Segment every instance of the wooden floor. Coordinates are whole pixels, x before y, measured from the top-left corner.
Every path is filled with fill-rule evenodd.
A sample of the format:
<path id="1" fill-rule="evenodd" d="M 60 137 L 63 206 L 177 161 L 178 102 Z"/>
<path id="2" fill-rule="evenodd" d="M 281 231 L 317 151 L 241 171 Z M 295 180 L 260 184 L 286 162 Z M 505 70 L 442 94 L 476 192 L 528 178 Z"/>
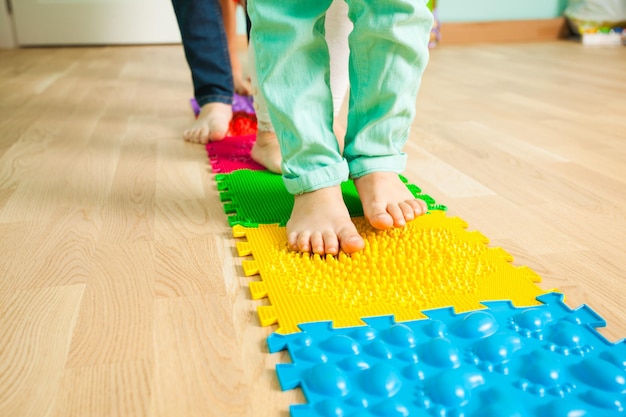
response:
<path id="1" fill-rule="evenodd" d="M 288 416 L 288 404 L 303 401 L 300 391 L 280 392 L 273 365 L 287 359 L 285 354 L 267 354 L 265 339 L 273 329 L 260 327 L 255 310 L 262 302 L 251 300 L 203 147 L 182 142 L 181 131 L 192 122 L 190 77 L 180 46 L 0 50 L 0 417 Z M 587 303 L 609 322 L 601 332 L 614 341 L 626 335 L 626 49 L 586 49 L 575 43 L 562 43 L 443 47 L 433 50 L 418 102 L 418 116 L 407 147 L 410 161 L 406 176 L 464 220 L 514 256 L 516 265 L 528 265 L 544 278 L 541 287 L 562 289 L 570 306 Z"/>

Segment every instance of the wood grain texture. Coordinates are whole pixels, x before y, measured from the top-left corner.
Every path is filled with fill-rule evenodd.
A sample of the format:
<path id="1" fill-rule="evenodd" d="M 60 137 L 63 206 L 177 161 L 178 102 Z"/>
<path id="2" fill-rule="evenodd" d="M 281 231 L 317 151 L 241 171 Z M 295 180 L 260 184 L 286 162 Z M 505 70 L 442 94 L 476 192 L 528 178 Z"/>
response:
<path id="1" fill-rule="evenodd" d="M 0 295 L 0 364 L 0 416 L 47 416 L 55 405 L 60 391 L 60 383 L 65 371 L 65 364 L 75 324 L 79 314 L 79 307 L 84 289 L 84 285 L 49 287 Z"/>
<path id="2" fill-rule="evenodd" d="M 274 328 L 259 326 L 255 308 L 268 302 L 251 300 L 232 236 L 203 147 L 182 142 L 181 133 L 194 120 L 188 103 L 192 88 L 181 46 L 121 47 L 0 50 L 0 417 L 154 417 L 203 416 L 288 417 L 288 404 L 304 402 L 301 391 L 280 392 L 274 369 L 276 363 L 289 361 L 285 353 L 269 355 L 265 340 Z M 516 265 L 527 265 L 543 277 L 542 288 L 563 290 L 568 305 L 588 304 L 609 323 L 602 331 L 611 341 L 626 336 L 624 293 L 626 277 L 626 64 L 623 49 L 585 48 L 569 41 L 534 44 L 445 46 L 434 48 L 417 103 L 417 114 L 406 150 L 410 159 L 405 176 L 490 239 L 490 245 L 502 247 L 514 256 Z"/>

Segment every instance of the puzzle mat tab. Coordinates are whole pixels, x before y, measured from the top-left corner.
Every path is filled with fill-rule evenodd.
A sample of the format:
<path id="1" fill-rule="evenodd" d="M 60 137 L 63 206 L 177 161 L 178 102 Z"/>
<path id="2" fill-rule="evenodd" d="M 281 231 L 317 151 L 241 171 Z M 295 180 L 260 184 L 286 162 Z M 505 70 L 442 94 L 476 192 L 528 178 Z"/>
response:
<path id="1" fill-rule="evenodd" d="M 538 297 L 543 304 L 535 307 L 515 308 L 507 301 L 484 302 L 488 309 L 455 315 L 451 308 L 426 311 L 427 319 L 397 323 L 390 316 L 363 319 L 368 325 L 361 327 L 332 328 L 330 322 L 302 324 L 300 333 L 269 336 L 268 343 L 271 352 L 287 349 L 294 363 L 277 365 L 277 374 L 283 390 L 301 387 L 308 403 L 291 406 L 291 417 L 359 416 L 526 417 L 623 416 L 626 411 L 626 342 L 611 344 L 594 329 L 605 325 L 604 321 L 586 305 L 573 311 L 563 303 L 561 294 L 552 293 Z"/>
<path id="2" fill-rule="evenodd" d="M 233 227 L 235 236 L 248 238 L 236 244 L 240 256 L 252 255 L 252 259 L 242 260 L 245 276 L 260 275 L 261 280 L 248 283 L 253 299 L 268 297 L 270 306 L 259 306 L 258 313 L 262 325 L 279 324 L 277 332 L 285 334 L 298 331 L 298 324 L 316 321 L 332 320 L 337 327 L 363 324 L 360 318 L 392 314 L 400 321 L 424 318 L 421 310 L 452 306 L 459 312 L 483 308 L 481 301 L 507 299 L 520 306 L 529 306 L 539 304 L 535 297 L 546 292 L 534 284 L 542 279 L 529 268 L 511 266 L 512 257 L 502 249 L 487 247 L 488 240 L 481 233 L 464 230 L 467 226 L 461 219 L 448 217 L 444 212 L 436 211 L 419 217 L 402 228 L 380 231 L 373 230 L 363 218 L 353 218 L 358 229 L 367 241 L 363 250 L 349 256 L 341 252 L 337 257 L 303 254 L 287 250 L 285 229 L 276 225 L 260 225 L 256 228 Z"/>
<path id="3" fill-rule="evenodd" d="M 232 109 L 233 112 L 243 112 L 251 114 L 255 114 L 254 105 L 252 96 L 246 96 L 235 93 L 233 98 Z"/>
<path id="4" fill-rule="evenodd" d="M 207 143 L 206 148 L 211 166 L 214 173 L 229 173 L 240 169 L 257 170 L 266 170 L 263 166 L 254 161 L 250 156 L 250 151 L 256 139 L 256 134 L 228 137 L 220 141 L 216 141 Z"/>
<path id="5" fill-rule="evenodd" d="M 228 219 L 230 226 L 243 225 L 247 227 L 254 227 L 260 224 L 277 224 L 284 226 L 288 221 L 293 205 L 293 196 L 286 191 L 281 176 L 267 171 L 238 170 L 227 174 L 215 175 L 221 200 L 224 204 L 224 211 L 229 215 Z M 353 181 L 349 180 L 341 185 L 344 200 L 352 217 L 363 216 L 363 210 Z M 399 176 L 414 196 L 426 202 L 430 210 L 445 210 L 444 206 L 436 204 L 433 198 L 422 193 L 416 185 L 408 183 L 405 177 Z"/>

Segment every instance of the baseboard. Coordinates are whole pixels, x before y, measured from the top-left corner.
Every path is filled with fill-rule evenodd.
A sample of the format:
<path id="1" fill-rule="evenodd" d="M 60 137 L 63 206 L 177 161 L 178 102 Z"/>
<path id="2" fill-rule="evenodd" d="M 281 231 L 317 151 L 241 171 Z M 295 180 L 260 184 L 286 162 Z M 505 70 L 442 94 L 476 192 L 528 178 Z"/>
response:
<path id="1" fill-rule="evenodd" d="M 441 23 L 440 29 L 441 37 L 438 43 L 444 45 L 483 43 L 530 42 L 552 41 L 567 38 L 570 34 L 569 28 L 565 18 L 555 18 L 553 19 L 521 20 L 459 23 Z M 247 38 L 245 34 L 239 34 L 236 41 L 238 50 L 244 50 L 247 46 Z"/>
<path id="2" fill-rule="evenodd" d="M 569 37 L 569 31 L 566 18 L 555 18 L 553 19 L 525 20 L 455 23 L 441 23 L 441 38 L 439 44 L 445 45 L 483 43 L 529 42 L 537 42 L 552 41 Z"/>

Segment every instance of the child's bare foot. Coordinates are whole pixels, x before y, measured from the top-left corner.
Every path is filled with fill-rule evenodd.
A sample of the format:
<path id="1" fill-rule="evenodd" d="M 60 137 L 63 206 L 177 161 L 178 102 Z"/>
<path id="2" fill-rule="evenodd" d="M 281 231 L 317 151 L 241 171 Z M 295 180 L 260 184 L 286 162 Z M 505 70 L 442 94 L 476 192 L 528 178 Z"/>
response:
<path id="1" fill-rule="evenodd" d="M 361 200 L 365 216 L 373 227 L 382 230 L 406 225 L 406 222 L 412 220 L 416 217 L 427 212 L 426 202 L 415 198 L 397 174 L 389 172 L 375 172 L 353 180 Z"/>
<path id="2" fill-rule="evenodd" d="M 272 172 L 280 174 L 281 172 L 281 156 L 279 144 L 275 133 L 270 131 L 262 131 L 258 130 L 255 142 L 251 150 L 251 158 L 258 163 L 262 165 Z"/>
<path id="3" fill-rule="evenodd" d="M 340 249 L 347 253 L 352 253 L 362 249 L 366 243 L 359 234 L 351 218 L 343 200 L 340 186 L 334 186 L 295 196 L 294 206 L 291 217 L 286 226 L 287 230 L 288 244 L 290 249 L 305 252 L 311 252 L 319 254 L 337 254 Z"/>
<path id="4" fill-rule="evenodd" d="M 205 144 L 210 141 L 220 140 L 223 139 L 228 131 L 230 122 L 232 118 L 232 106 L 221 102 L 212 102 L 204 105 L 201 109 L 201 111 L 192 127 L 183 132 L 183 137 L 186 141 Z"/>
<path id="5" fill-rule="evenodd" d="M 233 75 L 234 87 L 234 91 L 238 94 L 242 96 L 248 96 L 252 95 L 252 91 L 251 80 L 247 79 L 241 74 L 237 76 Z"/>

